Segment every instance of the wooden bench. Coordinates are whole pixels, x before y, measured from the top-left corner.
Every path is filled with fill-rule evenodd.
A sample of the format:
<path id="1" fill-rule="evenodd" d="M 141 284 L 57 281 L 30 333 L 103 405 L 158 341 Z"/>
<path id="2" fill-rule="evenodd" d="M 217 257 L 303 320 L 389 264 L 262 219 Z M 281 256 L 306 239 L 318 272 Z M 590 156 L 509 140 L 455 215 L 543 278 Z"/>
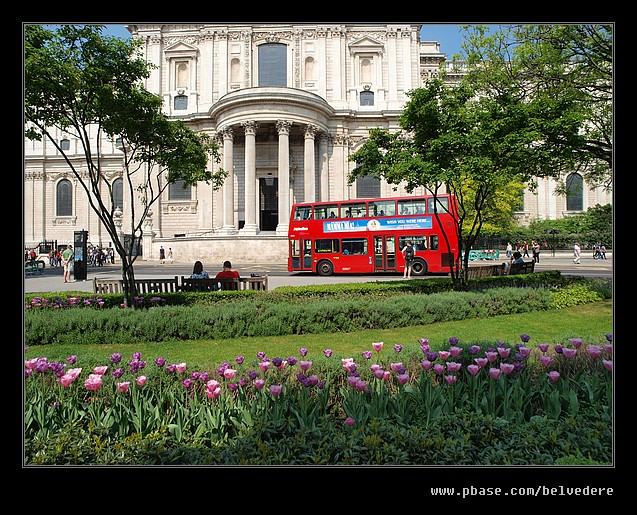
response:
<path id="1" fill-rule="evenodd" d="M 41 260 L 34 261 L 27 261 L 24 265 L 25 275 L 29 276 L 30 275 L 42 275 L 45 268 L 45 263 Z"/>
<path id="2" fill-rule="evenodd" d="M 534 272 L 535 261 L 530 261 L 518 264 L 513 264 L 509 266 L 507 275 L 525 274 Z"/>
<path id="3" fill-rule="evenodd" d="M 232 290 L 250 290 L 267 291 L 268 287 L 268 275 L 258 276 L 242 277 L 237 279 L 227 278 L 190 279 L 192 278 L 182 276 L 180 281 L 181 287 L 181 291 L 209 291 Z"/>
<path id="4" fill-rule="evenodd" d="M 467 278 L 472 279 L 505 275 L 505 266 L 503 262 L 502 264 L 470 266 L 468 269 Z"/>
<path id="5" fill-rule="evenodd" d="M 140 279 L 134 280 L 139 294 L 175 292 L 180 291 L 180 287 L 177 275 L 172 278 Z M 102 294 L 113 293 L 123 293 L 123 280 L 119 279 L 105 279 L 93 278 L 93 289 L 94 293 Z"/>
<path id="6" fill-rule="evenodd" d="M 260 276 L 255 275 L 236 279 L 218 278 L 200 279 L 192 279 L 184 276 L 171 278 L 139 279 L 134 280 L 139 294 L 162 293 L 184 291 L 208 291 L 231 290 L 249 290 L 268 291 L 268 275 Z M 123 293 L 123 279 L 107 279 L 93 278 L 93 291 L 98 294 Z"/>

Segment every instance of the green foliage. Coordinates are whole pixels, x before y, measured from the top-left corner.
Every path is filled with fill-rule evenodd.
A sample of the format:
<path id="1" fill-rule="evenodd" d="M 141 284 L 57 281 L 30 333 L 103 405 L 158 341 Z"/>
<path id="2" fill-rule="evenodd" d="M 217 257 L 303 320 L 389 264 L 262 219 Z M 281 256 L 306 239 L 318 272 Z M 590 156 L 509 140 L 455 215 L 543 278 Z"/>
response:
<path id="1" fill-rule="evenodd" d="M 583 285 L 574 285 L 557 291 L 551 292 L 551 304 L 556 308 L 561 308 L 603 300 L 603 295 L 599 292 L 590 290 L 592 289 Z"/>

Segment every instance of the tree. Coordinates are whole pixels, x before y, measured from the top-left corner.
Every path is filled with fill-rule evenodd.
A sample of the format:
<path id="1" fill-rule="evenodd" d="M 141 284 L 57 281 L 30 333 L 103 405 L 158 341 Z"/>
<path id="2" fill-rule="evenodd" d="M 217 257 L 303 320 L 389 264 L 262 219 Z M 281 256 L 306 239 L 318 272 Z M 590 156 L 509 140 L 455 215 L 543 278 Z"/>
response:
<path id="1" fill-rule="evenodd" d="M 552 134 L 555 144 L 564 146 L 575 155 L 575 168 L 571 170 L 580 172 L 591 186 L 601 186 L 611 190 L 613 177 L 613 25 L 567 24 L 502 26 L 500 31 L 488 34 L 484 26 L 463 26 L 466 34 L 463 44 L 470 70 L 464 80 L 473 82 L 480 89 L 497 89 L 499 83 L 517 84 L 518 89 L 524 92 L 527 98 L 537 98 L 544 96 L 570 98 L 573 108 L 570 116 L 580 119 L 578 134 L 569 134 L 555 130 Z"/>
<path id="2" fill-rule="evenodd" d="M 85 193 L 91 206 L 108 233 L 120 258 L 126 304 L 134 306 L 133 297 L 137 295 L 133 266 L 137 257 L 133 251 L 151 207 L 170 184 L 181 181 L 186 185 L 193 185 L 200 181 L 211 183 L 216 190 L 222 185 L 227 173 L 222 169 L 214 173 L 209 170 L 210 159 L 219 162 L 218 146 L 208 135 L 195 133 L 180 121 L 170 121 L 161 111 L 162 101 L 139 84 L 150 75 L 150 65 L 136 54 L 141 42 L 101 36 L 102 26 L 83 26 L 63 25 L 55 32 L 36 25 L 26 25 L 25 30 L 25 137 L 39 141 L 44 137 L 57 148 Z M 126 244 L 119 239 L 112 185 L 105 177 L 101 166 L 103 134 L 119 141 L 122 154 L 124 185 L 131 199 L 136 199 L 138 204 L 132 201 L 129 212 L 133 238 Z M 83 151 L 83 170 L 74 157 L 62 149 L 55 135 L 55 129 L 62 130 L 77 138 Z"/>
<path id="3" fill-rule="evenodd" d="M 405 183 L 408 192 L 421 185 L 436 195 L 444 185 L 446 191 L 455 195 L 459 206 L 457 230 L 460 249 L 471 249 L 486 222 L 493 218 L 490 214 L 507 209 L 498 203 L 498 199 L 513 188 L 515 183 L 527 184 L 535 177 L 558 172 L 568 161 L 569 153 L 557 154 L 551 144 L 546 144 L 538 128 L 544 121 L 544 112 L 549 109 L 557 118 L 555 123 L 570 127 L 571 132 L 577 130 L 576 120 L 560 119 L 560 113 L 568 112 L 570 105 L 566 99 L 542 99 L 538 101 L 522 101 L 516 88 L 501 84 L 497 94 L 483 95 L 470 83 L 449 87 L 440 80 L 432 80 L 425 87 L 412 91 L 400 119 L 401 132 L 392 134 L 383 128 L 370 130 L 370 137 L 350 159 L 358 164 L 349 175 L 350 182 L 357 176 L 371 175 L 382 176 L 391 184 Z M 465 287 L 469 253 L 465 252 L 464 265 L 460 265 L 460 252 L 451 271 L 452 279 Z M 510 217 L 515 206 L 509 205 Z"/>

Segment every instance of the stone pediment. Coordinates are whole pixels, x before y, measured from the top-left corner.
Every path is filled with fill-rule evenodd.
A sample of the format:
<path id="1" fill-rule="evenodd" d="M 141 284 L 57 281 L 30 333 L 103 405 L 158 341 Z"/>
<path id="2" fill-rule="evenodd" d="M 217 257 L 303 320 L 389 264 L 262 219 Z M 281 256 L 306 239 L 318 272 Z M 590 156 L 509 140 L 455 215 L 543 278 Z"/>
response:
<path id="1" fill-rule="evenodd" d="M 199 51 L 197 47 L 190 45 L 181 41 L 167 47 L 164 51 L 164 53 L 167 59 L 180 58 L 192 58 L 196 57 Z"/>
<path id="2" fill-rule="evenodd" d="M 358 40 L 353 42 L 349 44 L 349 49 L 351 54 L 364 53 L 382 53 L 384 49 L 384 44 L 377 40 L 368 36 L 364 36 Z"/>

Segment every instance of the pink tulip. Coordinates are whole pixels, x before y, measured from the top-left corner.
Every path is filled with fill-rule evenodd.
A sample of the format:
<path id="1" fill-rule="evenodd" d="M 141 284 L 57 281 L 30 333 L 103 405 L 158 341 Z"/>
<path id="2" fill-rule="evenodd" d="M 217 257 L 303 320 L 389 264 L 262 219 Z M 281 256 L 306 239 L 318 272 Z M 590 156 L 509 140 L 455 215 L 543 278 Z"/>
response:
<path id="1" fill-rule="evenodd" d="M 543 353 L 547 352 L 548 348 L 549 348 L 549 344 L 546 343 L 542 343 L 538 345 L 538 347 Z"/>
<path id="2" fill-rule="evenodd" d="M 481 367 L 475 364 L 472 364 L 467 366 L 467 369 L 472 376 L 474 376 L 480 371 Z"/>
<path id="3" fill-rule="evenodd" d="M 382 369 L 381 365 L 375 363 L 371 365 L 370 364 L 370 369 L 373 373 L 374 372 L 379 369 Z"/>
<path id="4" fill-rule="evenodd" d="M 187 367 L 186 363 L 179 363 L 181 364 L 176 364 L 176 369 L 179 373 L 183 373 L 185 372 Z"/>
<path id="5" fill-rule="evenodd" d="M 573 347 L 578 348 L 582 345 L 582 338 L 569 338 L 568 340 L 570 341 L 573 346 Z"/>
<path id="6" fill-rule="evenodd" d="M 485 351 L 486 360 L 487 358 L 488 362 L 493 363 L 497 360 L 498 354 L 497 352 L 493 351 L 487 351 L 486 353 Z"/>
<path id="7" fill-rule="evenodd" d="M 399 369 L 403 367 L 403 366 L 402 362 L 399 362 L 395 363 L 391 363 L 390 366 L 391 370 L 395 372 L 398 372 Z"/>
<path id="8" fill-rule="evenodd" d="M 563 349 L 563 355 L 568 358 L 574 358 L 577 352 L 577 349 L 573 349 L 565 347 Z"/>
<path id="9" fill-rule="evenodd" d="M 530 356 L 532 349 L 528 347 L 522 346 L 521 345 L 518 349 L 518 350 L 522 356 L 526 357 Z"/>
<path id="10" fill-rule="evenodd" d="M 121 383 L 117 383 L 117 388 L 119 392 L 123 393 L 127 392 L 131 384 L 130 382 L 119 382 Z"/>
<path id="11" fill-rule="evenodd" d="M 145 385 L 147 381 L 147 377 L 142 375 L 143 376 L 139 376 L 135 379 L 136 383 L 140 386 L 144 386 Z"/>
<path id="12" fill-rule="evenodd" d="M 437 375 L 441 375 L 443 374 L 445 370 L 445 366 L 437 363 L 433 367 L 434 371 Z"/>
<path id="13" fill-rule="evenodd" d="M 424 371 L 425 369 L 426 371 L 430 369 L 433 363 L 431 361 L 427 360 L 421 360 L 421 365 Z"/>
<path id="14" fill-rule="evenodd" d="M 457 376 L 453 375 L 445 375 L 444 377 L 448 384 L 453 384 L 457 382 Z"/>
<path id="15" fill-rule="evenodd" d="M 351 427 L 352 426 L 355 424 L 355 420 L 351 417 L 347 417 L 345 421 L 345 423 L 346 425 Z"/>
<path id="16" fill-rule="evenodd" d="M 226 368 L 223 373 L 223 374 L 225 378 L 230 380 L 233 379 L 237 371 L 235 369 L 227 368 Z"/>
<path id="17" fill-rule="evenodd" d="M 612 354 L 613 350 L 613 345 L 611 344 L 603 344 L 603 347 L 606 352 L 610 354 Z"/>
<path id="18" fill-rule="evenodd" d="M 84 384 L 87 390 L 98 391 L 102 384 L 102 376 L 97 374 L 90 374 L 87 380 L 86 379 Z"/>
<path id="19" fill-rule="evenodd" d="M 490 368 L 489 370 L 489 374 L 492 378 L 497 380 L 502 372 L 501 369 L 497 368 Z"/>
<path id="20" fill-rule="evenodd" d="M 444 360 L 448 359 L 451 354 L 449 351 L 439 351 L 439 357 L 443 360 Z"/>
<path id="21" fill-rule="evenodd" d="M 553 362 L 553 358 L 551 356 L 547 355 L 543 355 L 541 356 L 540 356 L 539 360 L 542 365 L 547 367 Z"/>
<path id="22" fill-rule="evenodd" d="M 280 364 L 276 366 L 278 370 L 283 370 L 287 364 L 287 360 L 282 360 Z"/>
<path id="23" fill-rule="evenodd" d="M 265 380 L 260 378 L 256 379 L 255 379 L 253 383 L 255 387 L 257 390 L 261 390 L 265 385 Z"/>
<path id="24" fill-rule="evenodd" d="M 602 360 L 602 362 L 607 371 L 612 372 L 613 370 L 613 362 L 610 360 Z"/>
<path id="25" fill-rule="evenodd" d="M 589 355 L 592 359 L 596 359 L 600 357 L 602 352 L 602 348 L 598 346 L 594 345 L 588 345 L 587 350 L 587 351 Z"/>
<path id="26" fill-rule="evenodd" d="M 376 368 L 373 372 L 374 376 L 379 379 L 383 379 L 385 374 L 384 370 L 381 368 Z"/>
<path id="27" fill-rule="evenodd" d="M 65 374 L 57 380 L 63 387 L 68 387 L 73 383 L 74 379 L 71 375 L 67 374 Z"/>
<path id="28" fill-rule="evenodd" d="M 453 362 L 448 362 L 446 365 L 449 372 L 451 373 L 455 373 L 460 369 L 462 365 L 461 363 Z"/>
<path id="29" fill-rule="evenodd" d="M 451 347 L 450 347 L 449 351 L 452 357 L 457 358 L 458 358 L 461 353 L 462 353 L 462 349 L 461 347 L 453 346 Z"/>
<path id="30" fill-rule="evenodd" d="M 311 361 L 299 361 L 299 366 L 301 369 L 301 370 L 305 372 L 306 371 L 312 366 L 313 362 Z"/>
<path id="31" fill-rule="evenodd" d="M 552 371 L 547 374 L 550 380 L 555 383 L 559 378 L 560 376 L 559 372 L 555 371 Z"/>
<path id="32" fill-rule="evenodd" d="M 375 342 L 371 344 L 373 348 L 376 352 L 380 352 L 382 349 L 384 345 L 384 342 Z"/>
<path id="33" fill-rule="evenodd" d="M 485 366 L 488 362 L 487 358 L 475 358 L 474 360 L 477 365 L 481 368 Z"/>
<path id="34" fill-rule="evenodd" d="M 509 375 L 514 369 L 514 365 L 509 363 L 501 363 L 500 366 L 500 368 L 505 375 Z"/>
<path id="35" fill-rule="evenodd" d="M 391 375 L 391 371 L 387 370 L 385 370 L 383 375 L 383 379 L 387 381 L 390 379 Z"/>
<path id="36" fill-rule="evenodd" d="M 499 355 L 504 359 L 508 358 L 510 354 L 510 348 L 500 347 L 499 346 L 497 350 Z"/>
<path id="37" fill-rule="evenodd" d="M 218 399 L 219 398 L 221 394 L 221 390 L 220 386 L 216 386 L 215 388 L 211 388 L 211 389 L 207 388 L 206 390 L 206 394 L 208 398 L 214 399 Z"/>
<path id="38" fill-rule="evenodd" d="M 104 375 L 107 371 L 108 367 L 106 366 L 98 366 L 93 369 L 94 374 L 100 375 Z"/>
<path id="39" fill-rule="evenodd" d="M 281 385 L 271 385 L 270 388 L 270 392 L 273 396 L 277 397 L 281 394 L 283 386 Z"/>
<path id="40" fill-rule="evenodd" d="M 271 362 L 269 361 L 260 361 L 258 365 L 262 372 L 266 372 L 269 368 L 271 366 Z"/>

